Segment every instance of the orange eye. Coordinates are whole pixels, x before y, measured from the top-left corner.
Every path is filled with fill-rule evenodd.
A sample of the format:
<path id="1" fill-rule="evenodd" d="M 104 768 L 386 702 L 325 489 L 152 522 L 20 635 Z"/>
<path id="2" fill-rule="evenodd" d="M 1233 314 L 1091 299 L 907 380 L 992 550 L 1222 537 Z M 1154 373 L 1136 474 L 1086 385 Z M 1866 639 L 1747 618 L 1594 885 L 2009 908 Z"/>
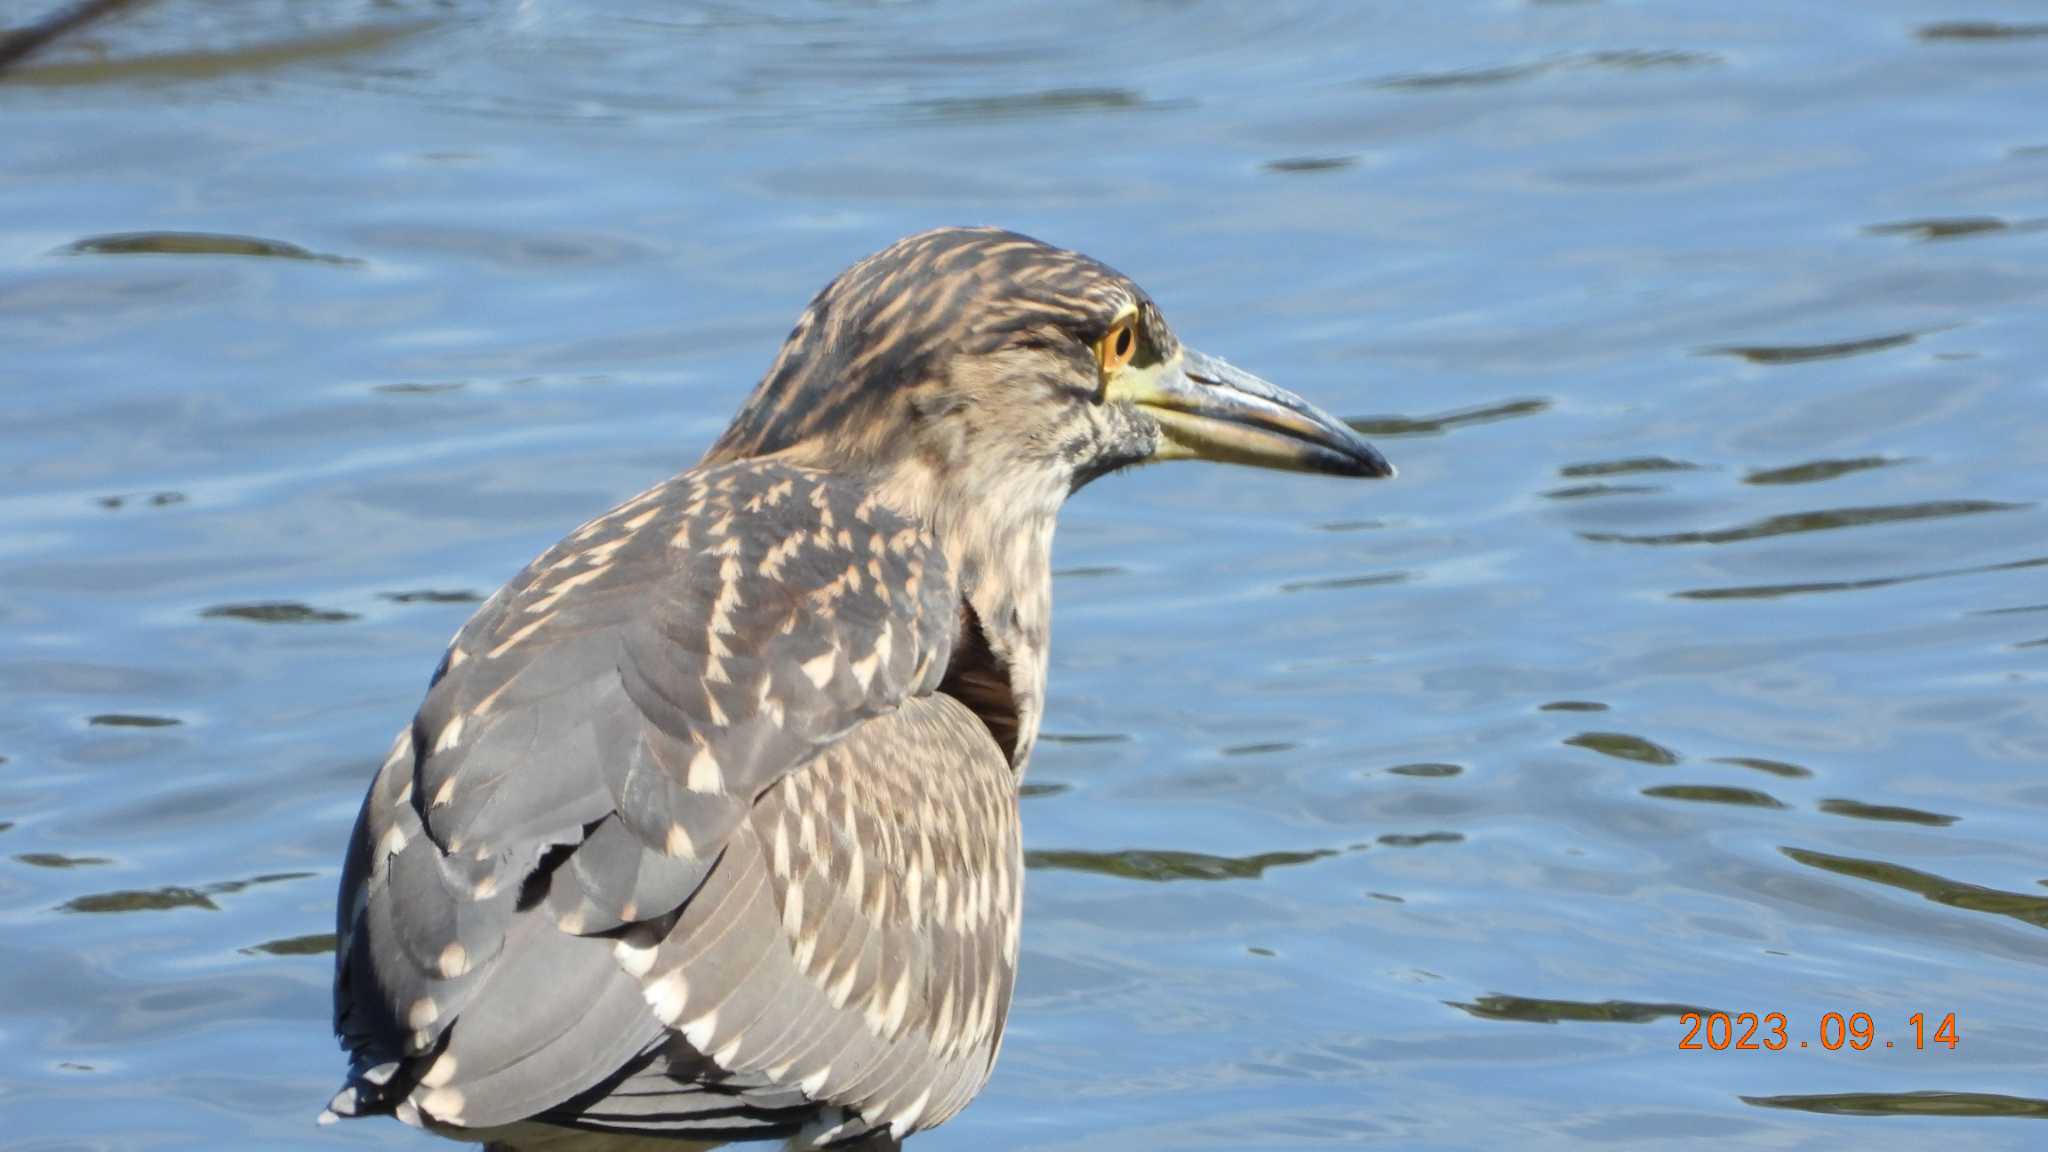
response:
<path id="1" fill-rule="evenodd" d="M 1105 377 L 1129 364 L 1135 354 L 1138 342 L 1133 319 L 1125 318 L 1116 323 L 1097 345 L 1098 360 L 1101 371 Z"/>

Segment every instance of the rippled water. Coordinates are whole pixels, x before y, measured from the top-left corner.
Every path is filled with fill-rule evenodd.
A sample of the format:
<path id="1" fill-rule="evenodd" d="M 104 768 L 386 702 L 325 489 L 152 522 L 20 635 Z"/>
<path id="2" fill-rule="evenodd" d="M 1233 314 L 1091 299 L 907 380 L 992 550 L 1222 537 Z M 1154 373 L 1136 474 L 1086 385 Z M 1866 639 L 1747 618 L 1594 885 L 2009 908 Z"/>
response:
<path id="1" fill-rule="evenodd" d="M 1378 486 L 1180 465 L 1099 484 L 1063 518 L 1049 733 L 1026 788 L 1032 864 L 1021 988 L 997 1079 L 924 1149 L 2040 1148 L 2047 1139 L 2048 923 L 2048 11 L 2012 0 L 1665 3 L 798 3 L 161 0 L 0 86 L 0 1142 L 19 1149 L 430 1146 L 395 1123 L 311 1126 L 342 1065 L 326 1031 L 330 902 L 342 841 L 373 763 L 471 605 L 571 525 L 693 460 L 758 375 L 800 304 L 839 267 L 899 234 L 944 222 L 997 222 L 1095 253 L 1148 285 L 1185 336 L 1356 417 L 1404 471 Z M 1681 1051 L 1691 1009 L 1787 1014 L 1786 1052 Z M 1871 1014 L 1872 1050 L 1822 1050 L 1826 1012 Z M 1912 1013 L 1957 1017 L 1959 1044 L 1912 1048 Z"/>

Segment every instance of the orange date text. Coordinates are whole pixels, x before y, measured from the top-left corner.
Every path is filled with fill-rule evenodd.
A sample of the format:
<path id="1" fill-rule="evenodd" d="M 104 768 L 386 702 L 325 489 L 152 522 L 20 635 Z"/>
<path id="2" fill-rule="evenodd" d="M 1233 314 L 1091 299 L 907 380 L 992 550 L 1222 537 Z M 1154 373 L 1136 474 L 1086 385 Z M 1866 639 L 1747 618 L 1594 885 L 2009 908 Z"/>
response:
<path id="1" fill-rule="evenodd" d="M 1685 1012 L 1679 1018 L 1684 1031 L 1678 1045 L 1681 1050 L 1704 1051 L 1782 1051 L 1815 1047 L 1828 1051 L 1908 1048 L 1923 1051 L 1933 1047 L 1955 1051 L 1961 1039 L 1955 1012 L 1936 1019 L 1925 1013 L 1913 1013 L 1897 1031 L 1881 1035 L 1879 1026 L 1868 1013 L 1823 1013 L 1810 1035 L 1800 1036 L 1785 1013 L 1713 1013 Z"/>

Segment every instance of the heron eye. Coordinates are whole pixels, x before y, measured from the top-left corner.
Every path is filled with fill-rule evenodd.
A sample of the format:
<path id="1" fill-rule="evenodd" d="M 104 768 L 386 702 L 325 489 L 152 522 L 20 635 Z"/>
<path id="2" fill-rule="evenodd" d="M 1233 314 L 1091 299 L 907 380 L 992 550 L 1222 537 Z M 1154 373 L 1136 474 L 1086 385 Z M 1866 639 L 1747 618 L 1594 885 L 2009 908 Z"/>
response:
<path id="1" fill-rule="evenodd" d="M 1097 348 L 1098 361 L 1101 373 L 1105 377 L 1129 364 L 1136 353 L 1138 342 L 1134 319 L 1127 317 L 1116 322 L 1098 343 Z"/>

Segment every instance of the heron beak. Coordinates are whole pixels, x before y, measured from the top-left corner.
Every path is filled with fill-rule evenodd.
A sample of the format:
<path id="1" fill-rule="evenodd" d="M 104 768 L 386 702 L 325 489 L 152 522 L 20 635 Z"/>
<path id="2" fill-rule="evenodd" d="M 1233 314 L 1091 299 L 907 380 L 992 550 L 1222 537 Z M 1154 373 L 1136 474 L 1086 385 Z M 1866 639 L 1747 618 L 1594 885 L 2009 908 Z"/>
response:
<path id="1" fill-rule="evenodd" d="M 1301 397 L 1217 359 L 1186 348 L 1152 372 L 1132 372 L 1110 384 L 1110 398 L 1127 400 L 1144 408 L 1161 425 L 1162 438 L 1154 460 L 1195 458 L 1277 469 L 1356 477 L 1394 477 L 1395 466 L 1347 425 Z"/>

